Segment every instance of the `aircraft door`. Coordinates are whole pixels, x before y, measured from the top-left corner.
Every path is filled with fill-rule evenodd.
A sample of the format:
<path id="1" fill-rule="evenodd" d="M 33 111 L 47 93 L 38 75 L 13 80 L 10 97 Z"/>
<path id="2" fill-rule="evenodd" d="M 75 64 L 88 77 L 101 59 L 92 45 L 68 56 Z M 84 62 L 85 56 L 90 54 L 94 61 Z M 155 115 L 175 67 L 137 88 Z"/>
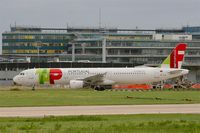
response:
<path id="1" fill-rule="evenodd" d="M 65 74 L 67 75 L 64 75 L 64 79 L 66 83 L 68 83 L 70 79 L 69 80 L 69 75 Z"/>
<path id="2" fill-rule="evenodd" d="M 30 84 L 31 85 L 36 83 L 36 75 L 32 73 L 29 73 L 26 75 L 28 80 L 28 84 Z"/>

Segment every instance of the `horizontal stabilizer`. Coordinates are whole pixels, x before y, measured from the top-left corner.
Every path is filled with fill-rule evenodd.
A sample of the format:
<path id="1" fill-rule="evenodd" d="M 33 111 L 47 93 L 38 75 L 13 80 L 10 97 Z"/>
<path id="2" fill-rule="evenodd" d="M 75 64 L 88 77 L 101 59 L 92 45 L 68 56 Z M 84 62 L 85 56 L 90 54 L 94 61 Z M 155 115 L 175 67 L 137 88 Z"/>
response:
<path id="1" fill-rule="evenodd" d="M 173 70 L 168 73 L 172 74 L 178 74 L 182 72 L 184 70 L 179 70 L 181 69 L 177 70 Z"/>

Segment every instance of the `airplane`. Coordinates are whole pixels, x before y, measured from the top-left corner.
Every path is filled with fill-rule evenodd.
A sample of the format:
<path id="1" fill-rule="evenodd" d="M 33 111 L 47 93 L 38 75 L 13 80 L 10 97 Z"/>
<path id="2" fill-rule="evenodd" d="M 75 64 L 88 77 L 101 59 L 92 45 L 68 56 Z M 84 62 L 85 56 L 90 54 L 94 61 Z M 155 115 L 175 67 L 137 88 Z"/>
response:
<path id="1" fill-rule="evenodd" d="M 172 52 L 163 62 L 160 66 L 156 67 L 144 67 L 122 68 L 37 68 L 25 70 L 21 72 L 13 78 L 14 84 L 25 86 L 32 86 L 34 90 L 36 85 L 54 85 L 58 84 L 63 85 L 69 85 L 70 88 L 74 89 L 78 88 L 82 88 L 90 86 L 96 90 L 104 90 L 107 85 L 122 84 L 148 84 L 165 80 L 185 75 L 189 73 L 189 70 L 185 69 L 181 69 L 182 64 L 184 59 L 185 51 L 188 44 L 180 43 L 174 48 Z"/>

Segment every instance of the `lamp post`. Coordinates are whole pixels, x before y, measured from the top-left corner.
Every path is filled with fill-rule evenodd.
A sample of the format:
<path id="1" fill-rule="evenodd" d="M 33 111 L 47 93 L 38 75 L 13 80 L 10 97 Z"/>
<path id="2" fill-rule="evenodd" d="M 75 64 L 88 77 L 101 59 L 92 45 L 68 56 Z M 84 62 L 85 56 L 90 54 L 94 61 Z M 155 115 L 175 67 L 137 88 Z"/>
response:
<path id="1" fill-rule="evenodd" d="M 71 44 L 72 46 L 72 62 L 75 62 L 75 43 L 77 39 L 78 39 L 80 35 L 76 33 L 72 34 L 74 35 L 72 38 Z"/>
<path id="2" fill-rule="evenodd" d="M 36 48 L 37 46 L 37 60 L 39 64 L 39 62 L 40 50 L 41 45 L 40 47 L 41 42 L 36 42 L 37 44 Z"/>
<path id="3" fill-rule="evenodd" d="M 38 59 L 37 57 L 38 64 L 39 62 L 39 56 L 40 52 L 39 49 L 40 51 L 40 46 L 37 46 L 37 55 Z"/>
<path id="4" fill-rule="evenodd" d="M 106 63 L 106 37 L 104 35 L 102 42 L 102 62 L 105 63 Z"/>

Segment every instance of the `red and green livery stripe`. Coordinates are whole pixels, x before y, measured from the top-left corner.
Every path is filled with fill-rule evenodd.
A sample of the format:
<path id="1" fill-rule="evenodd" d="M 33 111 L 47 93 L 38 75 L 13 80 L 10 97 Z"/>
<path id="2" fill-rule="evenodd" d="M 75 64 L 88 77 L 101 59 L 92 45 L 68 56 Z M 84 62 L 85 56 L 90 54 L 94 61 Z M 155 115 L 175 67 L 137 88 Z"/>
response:
<path id="1" fill-rule="evenodd" d="M 38 75 L 39 84 L 44 84 L 46 83 L 55 84 L 55 80 L 58 80 L 62 78 L 62 73 L 61 69 L 47 68 L 41 68 L 36 70 L 36 74 Z"/>

